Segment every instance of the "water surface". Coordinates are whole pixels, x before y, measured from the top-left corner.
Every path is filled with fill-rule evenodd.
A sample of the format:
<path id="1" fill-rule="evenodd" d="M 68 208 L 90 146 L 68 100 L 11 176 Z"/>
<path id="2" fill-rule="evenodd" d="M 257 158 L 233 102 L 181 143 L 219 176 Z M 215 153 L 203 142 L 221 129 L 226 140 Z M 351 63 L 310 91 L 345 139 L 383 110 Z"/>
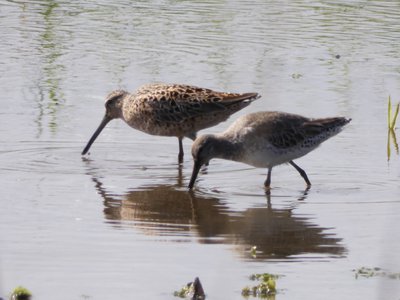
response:
<path id="1" fill-rule="evenodd" d="M 390 94 L 394 103 L 400 101 L 400 4 L 395 1 L 201 1 L 94 1 L 37 1 L 4 1 L 0 3 L 0 85 L 2 92 L 0 115 L 0 185 L 1 195 L 0 226 L 0 296 L 6 296 L 17 284 L 29 288 L 37 299 L 174 299 L 173 292 L 198 275 L 209 299 L 241 299 L 240 290 L 251 283 L 248 275 L 266 272 L 283 275 L 277 282 L 278 293 L 274 299 L 358 299 L 399 299 L 399 281 L 383 277 L 356 279 L 352 270 L 362 267 L 379 267 L 391 272 L 400 272 L 398 222 L 400 215 L 400 158 L 392 140 L 390 160 L 387 154 L 387 99 Z M 233 92 L 260 92 L 263 97 L 224 123 L 202 132 L 216 133 L 223 130 L 240 115 L 261 110 L 280 110 L 316 117 L 342 115 L 354 119 L 344 131 L 296 163 L 306 170 L 313 186 L 305 191 L 303 180 L 291 166 L 275 167 L 272 174 L 272 194 L 268 197 L 262 188 L 267 171 L 228 161 L 216 160 L 200 175 L 193 194 L 186 190 L 192 167 L 189 139 L 184 141 L 186 155 L 182 167 L 177 164 L 178 143 L 175 138 L 153 137 L 134 130 L 119 121 L 112 121 L 92 147 L 90 155 L 82 157 L 80 153 L 104 114 L 104 97 L 111 89 L 122 88 L 132 91 L 148 82 L 184 83 Z M 252 246 L 258 246 L 255 258 L 250 252 Z"/>

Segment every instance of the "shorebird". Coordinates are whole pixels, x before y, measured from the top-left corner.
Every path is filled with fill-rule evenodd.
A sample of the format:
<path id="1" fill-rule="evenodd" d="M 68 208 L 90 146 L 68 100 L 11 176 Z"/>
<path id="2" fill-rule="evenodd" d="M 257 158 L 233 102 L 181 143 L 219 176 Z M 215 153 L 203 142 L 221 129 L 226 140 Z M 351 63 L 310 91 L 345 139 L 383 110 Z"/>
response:
<path id="1" fill-rule="evenodd" d="M 99 126 L 88 142 L 82 153 L 83 156 L 88 152 L 91 146 L 106 125 L 113 119 L 122 119 L 131 127 L 152 135 L 167 136 L 174 136 L 178 138 L 179 142 L 179 153 L 178 157 L 179 163 L 182 163 L 184 154 L 183 151 L 182 140 L 185 136 L 195 141 L 197 131 L 213 126 L 228 119 L 230 115 L 249 105 L 253 101 L 261 97 L 256 93 L 246 93 L 242 94 L 236 93 L 217 92 L 209 89 L 194 86 L 179 84 L 164 84 L 156 83 L 142 86 L 136 92 L 132 93 L 122 90 L 117 90 L 110 93 L 106 98 L 105 104 L 106 112 Z"/>
<path id="2" fill-rule="evenodd" d="M 192 154 L 194 161 L 192 176 L 188 187 L 192 189 L 202 164 L 206 166 L 211 159 L 218 158 L 241 162 L 255 167 L 268 169 L 268 174 L 264 184 L 266 189 L 270 190 L 272 168 L 283 163 L 289 163 L 297 170 L 306 182 L 307 187 L 312 186 L 305 171 L 296 164 L 292 160 L 302 157 L 319 146 L 322 142 L 339 133 L 342 128 L 352 120 L 341 117 L 311 119 L 298 115 L 281 112 L 256 112 L 238 118 L 224 133 L 203 135 L 196 139 L 192 146 Z"/>

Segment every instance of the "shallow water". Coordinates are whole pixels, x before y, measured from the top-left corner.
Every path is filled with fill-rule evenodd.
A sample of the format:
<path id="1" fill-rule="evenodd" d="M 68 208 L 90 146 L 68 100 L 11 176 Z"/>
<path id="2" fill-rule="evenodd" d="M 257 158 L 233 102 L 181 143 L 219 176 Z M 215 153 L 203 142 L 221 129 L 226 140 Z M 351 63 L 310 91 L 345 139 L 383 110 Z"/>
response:
<path id="1" fill-rule="evenodd" d="M 221 1 L 119 1 L 74 2 L 72 1 L 4 1 L 0 3 L 0 85 L 2 92 L 2 106 L 0 110 L 0 185 L 1 195 L 0 226 L 0 297 L 8 295 L 15 286 L 22 285 L 31 290 L 35 299 L 174 299 L 173 292 L 198 275 L 209 299 L 242 299 L 241 288 L 252 283 L 247 276 L 265 272 L 283 275 L 277 281 L 278 294 L 273 299 L 364 299 L 398 299 L 400 295 L 399 281 L 382 276 L 355 279 L 353 270 L 362 267 L 379 267 L 391 272 L 400 272 L 398 220 L 400 216 L 400 158 L 392 140 L 390 159 L 387 153 L 387 99 L 390 94 L 394 103 L 400 102 L 400 4 L 395 1 L 256 1 L 227 2 Z M 297 162 L 306 171 L 313 185 L 309 191 L 304 190 L 304 181 L 291 166 L 282 166 L 273 169 L 271 197 L 266 196 L 262 187 L 267 171 L 228 161 L 216 160 L 200 175 L 193 194 L 186 190 L 192 167 L 189 139 L 184 141 L 186 154 L 183 166 L 177 164 L 177 139 L 151 136 L 131 129 L 120 121 L 112 121 L 91 148 L 90 155 L 83 157 L 79 154 L 102 118 L 104 96 L 113 89 L 122 88 L 132 91 L 143 83 L 156 82 L 185 83 L 234 92 L 260 91 L 263 97 L 222 124 L 203 131 L 213 133 L 224 130 L 239 115 L 262 110 L 281 110 L 316 117 L 342 115 L 354 119 L 343 132 Z M 249 253 L 251 246 L 257 246 L 256 258 Z"/>

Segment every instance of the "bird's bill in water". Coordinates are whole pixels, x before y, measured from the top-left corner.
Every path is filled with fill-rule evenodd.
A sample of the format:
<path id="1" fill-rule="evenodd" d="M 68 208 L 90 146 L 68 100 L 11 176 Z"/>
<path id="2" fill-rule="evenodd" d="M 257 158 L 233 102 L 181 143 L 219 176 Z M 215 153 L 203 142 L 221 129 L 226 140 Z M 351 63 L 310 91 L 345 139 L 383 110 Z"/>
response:
<path id="1" fill-rule="evenodd" d="M 188 188 L 189 188 L 190 191 L 193 187 L 199 172 L 202 165 L 202 163 L 196 160 L 195 159 L 194 164 L 192 174 Z"/>
<path id="2" fill-rule="evenodd" d="M 84 149 L 81 154 L 84 155 L 88 152 L 91 146 L 101 132 L 104 128 L 111 120 L 111 118 L 110 118 L 106 115 L 101 122 L 99 126 L 92 136 Z"/>

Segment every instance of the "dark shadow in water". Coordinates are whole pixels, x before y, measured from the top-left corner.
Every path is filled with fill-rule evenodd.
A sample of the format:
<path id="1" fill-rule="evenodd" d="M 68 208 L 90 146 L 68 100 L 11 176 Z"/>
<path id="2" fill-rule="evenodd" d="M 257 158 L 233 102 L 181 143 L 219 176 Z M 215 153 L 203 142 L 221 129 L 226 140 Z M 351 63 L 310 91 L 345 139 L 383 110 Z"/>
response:
<path id="1" fill-rule="evenodd" d="M 298 216 L 293 213 L 293 209 L 273 209 L 268 196 L 264 207 L 249 208 L 243 211 L 231 211 L 225 201 L 218 198 L 214 195 L 196 192 L 188 192 L 182 184 L 181 168 L 179 168 L 176 184 L 165 184 L 145 186 L 129 190 L 125 193 L 117 195 L 106 189 L 101 179 L 89 174 L 104 202 L 104 215 L 106 220 L 116 228 L 135 227 L 145 234 L 174 237 L 172 240 L 185 242 L 184 236 L 197 235 L 200 243 L 220 243 L 236 245 L 236 250 L 246 257 L 252 258 L 249 249 L 253 246 L 257 246 L 257 259 L 273 258 L 279 259 L 301 254 L 318 254 L 332 256 L 345 256 L 346 250 L 341 243 L 341 239 L 337 238 L 332 234 L 326 233 L 326 229 L 312 223 L 310 216 Z M 306 195 L 307 190 L 299 197 L 303 200 Z"/>

